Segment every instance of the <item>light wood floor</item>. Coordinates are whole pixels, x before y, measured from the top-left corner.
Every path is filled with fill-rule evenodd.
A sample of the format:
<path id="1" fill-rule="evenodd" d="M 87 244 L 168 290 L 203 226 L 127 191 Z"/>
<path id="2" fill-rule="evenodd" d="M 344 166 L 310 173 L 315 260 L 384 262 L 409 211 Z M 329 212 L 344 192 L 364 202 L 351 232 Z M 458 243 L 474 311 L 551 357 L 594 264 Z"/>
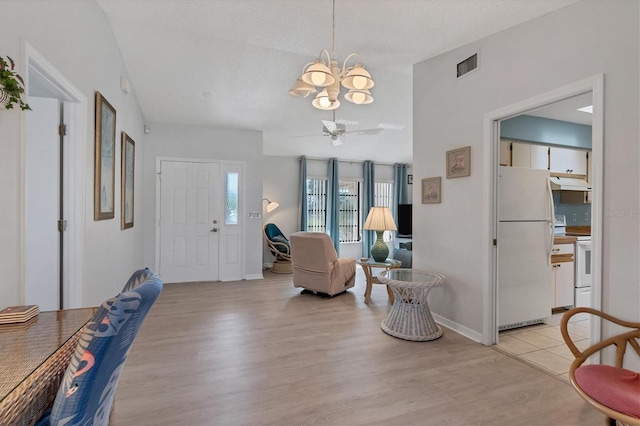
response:
<path id="1" fill-rule="evenodd" d="M 300 294 L 300 290 L 292 287 L 292 275 L 278 275 L 265 271 L 265 280 L 215 283 L 168 284 L 146 319 L 134 343 L 116 393 L 115 419 L 117 425 L 428 425 L 602 425 L 603 417 L 587 406 L 567 383 L 493 349 L 476 343 L 448 329 L 440 339 L 429 342 L 408 342 L 389 336 L 379 328 L 389 309 L 385 287 L 375 284 L 370 305 L 364 305 L 364 277 L 359 267 L 356 287 L 345 294 L 329 299 Z"/>

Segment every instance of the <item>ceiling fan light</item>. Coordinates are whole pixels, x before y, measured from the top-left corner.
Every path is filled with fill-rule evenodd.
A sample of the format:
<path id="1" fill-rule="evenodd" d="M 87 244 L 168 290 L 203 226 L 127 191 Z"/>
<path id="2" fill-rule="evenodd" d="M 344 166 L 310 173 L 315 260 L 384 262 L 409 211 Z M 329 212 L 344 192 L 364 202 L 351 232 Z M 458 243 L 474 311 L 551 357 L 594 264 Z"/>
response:
<path id="1" fill-rule="evenodd" d="M 331 73 L 331 70 L 322 61 L 318 60 L 308 68 L 303 74 L 301 78 L 306 83 L 312 86 L 321 87 L 325 87 L 329 86 L 334 83 L 335 83 L 335 79 Z"/>
<path id="2" fill-rule="evenodd" d="M 308 84 L 303 81 L 299 78 L 293 88 L 289 92 L 290 95 L 298 97 L 306 97 L 311 94 L 317 92 L 314 86 Z"/>
<path id="3" fill-rule="evenodd" d="M 355 104 L 362 105 L 369 104 L 373 102 L 373 98 L 370 94 L 370 90 L 358 90 L 352 89 L 345 95 L 345 99 Z"/>
<path id="4" fill-rule="evenodd" d="M 345 78 L 341 82 L 343 87 L 352 90 L 367 90 L 372 88 L 375 84 L 370 75 L 363 66 L 358 64 L 346 74 Z"/>

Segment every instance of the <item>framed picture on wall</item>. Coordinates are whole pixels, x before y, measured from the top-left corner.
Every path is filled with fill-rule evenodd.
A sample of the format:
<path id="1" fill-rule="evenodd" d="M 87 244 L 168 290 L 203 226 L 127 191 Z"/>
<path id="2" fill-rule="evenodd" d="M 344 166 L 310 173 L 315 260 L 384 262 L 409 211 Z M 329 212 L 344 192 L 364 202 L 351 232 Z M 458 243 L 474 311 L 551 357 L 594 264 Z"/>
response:
<path id="1" fill-rule="evenodd" d="M 124 132 L 122 132 L 121 143 L 121 229 L 125 229 L 132 228 L 134 224 L 134 182 L 135 160 L 135 142 Z"/>
<path id="2" fill-rule="evenodd" d="M 96 92 L 95 103 L 95 153 L 94 176 L 94 220 L 114 219 L 115 151 L 116 117 L 116 111 L 108 101 L 102 96 L 100 92 Z"/>
<path id="3" fill-rule="evenodd" d="M 434 177 L 422 179 L 422 186 L 421 190 L 422 198 L 422 204 L 430 204 L 441 203 L 441 177 Z"/>
<path id="4" fill-rule="evenodd" d="M 446 175 L 447 179 L 468 176 L 470 176 L 471 165 L 470 162 L 470 156 L 471 146 L 464 147 L 446 152 L 447 170 Z"/>

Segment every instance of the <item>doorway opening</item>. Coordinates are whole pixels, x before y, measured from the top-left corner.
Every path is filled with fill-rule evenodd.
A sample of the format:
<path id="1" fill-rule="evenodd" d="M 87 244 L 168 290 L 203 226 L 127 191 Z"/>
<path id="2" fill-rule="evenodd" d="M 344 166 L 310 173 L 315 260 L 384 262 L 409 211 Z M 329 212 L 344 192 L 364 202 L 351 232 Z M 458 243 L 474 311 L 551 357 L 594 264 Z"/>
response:
<path id="1" fill-rule="evenodd" d="M 81 283 L 82 279 L 82 248 L 84 221 L 84 178 L 87 102 L 85 96 L 53 66 L 31 44 L 25 43 L 24 49 L 27 68 L 27 91 L 40 108 L 24 115 L 26 123 L 22 144 L 21 178 L 22 208 L 21 221 L 22 236 L 21 278 L 24 303 L 41 305 L 40 310 L 82 307 Z M 38 249 L 42 239 L 46 240 L 50 250 L 43 251 Z M 42 156 L 40 149 L 50 153 L 54 161 Z M 40 206 L 41 198 L 48 195 L 45 207 Z M 52 124 L 47 127 L 40 125 L 42 119 Z"/>
<path id="2" fill-rule="evenodd" d="M 500 283 L 499 253 L 500 237 L 498 230 L 500 221 L 499 173 L 502 161 L 500 157 L 501 123 L 518 116 L 536 114 L 535 110 L 542 111 L 542 107 L 549 107 L 580 95 L 590 94 L 592 100 L 593 110 L 591 129 L 591 153 L 589 161 L 589 178 L 591 185 L 590 233 L 592 238 L 591 267 L 592 272 L 591 305 L 598 310 L 601 301 L 600 278 L 601 265 L 602 199 L 603 108 L 603 75 L 597 75 L 485 115 L 485 146 L 493 157 L 492 177 L 493 213 L 490 226 L 492 238 L 496 241 L 489 257 L 490 269 L 485 294 L 485 325 L 483 329 L 483 343 L 490 345 L 500 344 L 500 330 L 501 326 L 500 313 L 500 287 L 508 283 Z M 535 353 L 535 347 L 543 352 L 529 356 L 533 359 L 553 358 L 543 351 L 555 346 L 559 353 L 564 347 L 564 341 L 558 341 L 558 345 L 545 339 L 557 339 L 556 329 L 541 330 L 544 328 L 552 328 L 558 320 L 552 316 L 550 308 L 548 324 L 538 325 L 539 343 L 546 348 L 536 346 L 524 339 L 513 340 L 504 337 L 502 343 L 506 345 L 511 343 L 514 352 Z M 599 339 L 599 323 L 592 319 L 588 324 L 587 330 L 588 338 L 592 341 Z M 531 332 L 525 329 L 527 321 L 519 325 L 516 321 L 505 329 L 519 330 L 510 333 Z M 551 278 L 549 284 L 549 295 L 553 291 Z M 528 161 L 533 161 L 535 155 L 531 154 Z M 503 159 L 505 150 L 503 142 Z"/>

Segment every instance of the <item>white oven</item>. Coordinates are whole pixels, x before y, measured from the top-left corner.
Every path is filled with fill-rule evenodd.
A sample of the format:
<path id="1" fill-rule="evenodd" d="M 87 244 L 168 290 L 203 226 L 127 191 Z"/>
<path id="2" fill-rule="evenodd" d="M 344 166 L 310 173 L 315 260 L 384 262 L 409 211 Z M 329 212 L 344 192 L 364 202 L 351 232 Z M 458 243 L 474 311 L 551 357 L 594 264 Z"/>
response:
<path id="1" fill-rule="evenodd" d="M 584 306 L 589 307 L 591 304 L 591 286 L 592 282 L 591 275 L 591 237 L 578 237 L 576 244 L 575 267 L 575 306 Z"/>

